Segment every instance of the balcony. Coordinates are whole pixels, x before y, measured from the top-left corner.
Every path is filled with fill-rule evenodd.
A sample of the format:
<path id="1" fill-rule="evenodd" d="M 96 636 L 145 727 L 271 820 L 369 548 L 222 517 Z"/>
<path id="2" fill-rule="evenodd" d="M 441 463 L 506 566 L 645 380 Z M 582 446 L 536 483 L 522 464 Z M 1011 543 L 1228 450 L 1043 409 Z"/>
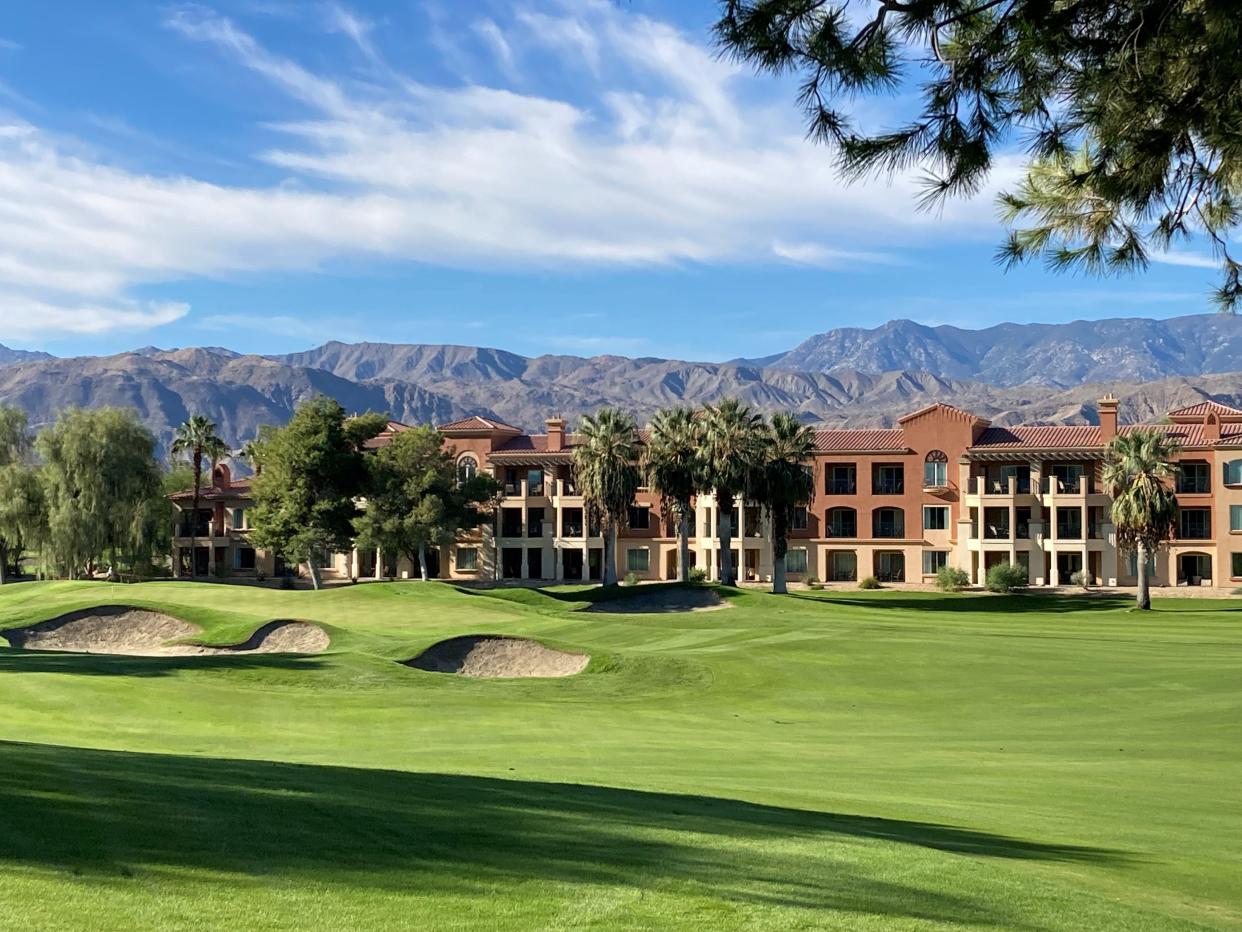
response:
<path id="1" fill-rule="evenodd" d="M 857 494 L 857 488 L 855 480 L 837 479 L 830 479 L 826 484 L 826 495 L 853 495 Z"/>
<path id="2" fill-rule="evenodd" d="M 873 494 L 880 495 L 897 495 L 904 494 L 904 481 L 900 479 L 877 479 L 873 485 Z"/>
<path id="3" fill-rule="evenodd" d="M 984 540 L 1011 540 L 1010 528 L 1008 525 L 986 525 L 984 531 Z"/>
<path id="4" fill-rule="evenodd" d="M 1083 475 L 1074 480 L 1061 479 L 1054 476 L 1047 476 L 1043 478 L 1041 485 L 1044 494 L 1070 496 L 1085 496 L 1093 493 L 1092 483 L 1089 477 Z"/>

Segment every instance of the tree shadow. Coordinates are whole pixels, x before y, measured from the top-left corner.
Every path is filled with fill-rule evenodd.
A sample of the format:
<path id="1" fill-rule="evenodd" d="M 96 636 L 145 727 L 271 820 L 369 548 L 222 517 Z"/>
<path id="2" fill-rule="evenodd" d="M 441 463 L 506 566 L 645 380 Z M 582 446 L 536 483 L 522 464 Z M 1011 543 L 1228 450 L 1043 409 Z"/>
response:
<path id="1" fill-rule="evenodd" d="M 505 602 L 537 607 L 559 607 L 565 605 L 581 606 L 615 602 L 662 592 L 676 592 L 697 588 L 678 582 L 647 583 L 635 586 L 584 584 L 578 589 L 576 583 L 557 582 L 544 586 L 517 585 L 488 587 L 456 585 L 457 591 L 470 596 L 483 597 Z M 736 593 L 740 590 L 719 587 L 712 587 L 723 596 Z"/>
<path id="2" fill-rule="evenodd" d="M 1038 842 L 946 825 L 798 810 L 717 798 L 657 793 L 598 786 L 523 781 L 483 777 L 119 752 L 0 741 L 0 862 L 89 875 L 102 881 L 143 872 L 200 870 L 199 882 L 235 883 L 238 876 L 273 875 L 353 888 L 485 894 L 504 884 L 538 881 L 666 890 L 679 885 L 733 901 L 952 921 L 1020 925 L 1020 915 L 997 915 L 1004 905 L 911 886 L 859 872 L 854 848 L 842 849 L 836 842 L 867 839 L 986 858 L 1040 861 L 1124 863 L 1125 855 L 1106 849 Z"/>
<path id="3" fill-rule="evenodd" d="M 831 596 L 815 596 L 797 593 L 796 597 L 809 601 L 879 610 L 924 613 L 934 612 L 955 614 L 976 613 L 1004 615 L 1032 613 L 1045 614 L 1085 614 L 1123 610 L 1134 606 L 1133 599 L 1107 596 L 1076 597 L 1024 594 L 1002 595 L 949 595 L 928 593 L 926 597 L 920 598 L 896 594 L 867 598 Z"/>
<path id="4" fill-rule="evenodd" d="M 226 655 L 138 656 L 13 649 L 0 649 L 0 675 L 15 673 L 55 673 L 73 675 L 148 677 L 166 676 L 189 670 L 296 670 L 313 671 L 324 661 L 322 656 L 272 653 L 230 656 Z"/>

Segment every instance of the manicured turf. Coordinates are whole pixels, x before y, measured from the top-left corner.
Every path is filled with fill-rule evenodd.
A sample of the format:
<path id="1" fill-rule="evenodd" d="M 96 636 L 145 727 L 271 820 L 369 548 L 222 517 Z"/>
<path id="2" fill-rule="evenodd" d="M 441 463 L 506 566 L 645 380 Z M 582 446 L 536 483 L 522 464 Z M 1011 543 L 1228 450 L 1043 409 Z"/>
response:
<path id="1" fill-rule="evenodd" d="M 1164 601 L 1146 618 L 1108 601 L 871 592 L 777 598 L 747 591 L 723 612 L 636 615 L 580 613 L 582 591 L 463 593 L 442 584 L 370 584 L 318 594 L 187 583 L 122 586 L 52 582 L 0 588 L 0 629 L 98 603 L 146 605 L 205 625 L 204 640 L 231 644 L 273 617 L 321 621 L 334 638 L 327 655 L 124 658 L 0 650 L 0 928 L 758 928 L 1188 929 L 1242 927 L 1242 602 Z M 446 635 L 518 633 L 594 655 L 585 674 L 555 681 L 472 681 L 396 664 Z"/>

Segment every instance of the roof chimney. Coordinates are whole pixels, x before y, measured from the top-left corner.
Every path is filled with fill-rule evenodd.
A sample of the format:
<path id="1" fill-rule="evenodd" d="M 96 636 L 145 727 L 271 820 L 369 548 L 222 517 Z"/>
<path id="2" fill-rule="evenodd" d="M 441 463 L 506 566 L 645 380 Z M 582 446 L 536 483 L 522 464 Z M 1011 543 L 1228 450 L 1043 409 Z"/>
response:
<path id="1" fill-rule="evenodd" d="M 550 452 L 561 452 L 564 448 L 564 442 L 565 422 L 562 417 L 558 416 L 547 419 L 545 422 L 547 433 L 547 450 Z"/>
<path id="2" fill-rule="evenodd" d="M 214 465 L 212 472 L 213 474 L 213 484 L 222 489 L 227 489 L 231 487 L 231 471 L 226 463 L 219 462 Z"/>
<path id="3" fill-rule="evenodd" d="M 1105 444 L 1110 442 L 1117 436 L 1118 420 L 1118 399 L 1110 393 L 1103 398 L 1099 399 L 1097 403 L 1100 427 L 1102 438 Z"/>
<path id="4" fill-rule="evenodd" d="M 1204 436 L 1205 440 L 1214 442 L 1221 440 L 1221 420 L 1219 414 L 1214 411 L 1210 411 L 1205 415 L 1204 422 Z"/>

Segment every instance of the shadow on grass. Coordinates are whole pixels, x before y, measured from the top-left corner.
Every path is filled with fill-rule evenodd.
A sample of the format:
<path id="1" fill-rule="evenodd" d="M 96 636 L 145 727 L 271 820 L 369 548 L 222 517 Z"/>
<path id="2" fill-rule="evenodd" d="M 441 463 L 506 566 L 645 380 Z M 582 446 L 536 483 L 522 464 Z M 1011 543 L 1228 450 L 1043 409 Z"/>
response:
<path id="1" fill-rule="evenodd" d="M 1134 599 L 1101 596 L 1083 597 L 1024 594 L 1000 595 L 984 595 L 976 594 L 954 595 L 931 593 L 915 596 L 894 593 L 868 597 L 813 596 L 797 593 L 797 597 L 810 601 L 880 610 L 922 613 L 926 612 L 1004 614 L 1034 613 L 1047 614 L 1087 614 L 1123 610 L 1133 607 Z"/>
<path id="2" fill-rule="evenodd" d="M 457 590 L 465 595 L 481 597 L 536 607 L 552 607 L 592 605 L 657 594 L 663 592 L 680 592 L 688 589 L 709 588 L 720 593 L 723 598 L 740 590 L 723 587 L 695 587 L 676 582 L 661 583 L 649 583 L 636 586 L 611 585 L 607 586 L 584 584 L 578 589 L 575 584 L 559 584 L 555 587 L 506 586 L 486 587 L 456 586 Z"/>
<path id="3" fill-rule="evenodd" d="M 156 656 L 152 657 L 12 649 L 0 649 L 0 675 L 15 673 L 56 673 L 74 675 L 90 675 L 144 677 L 164 676 L 188 670 L 228 669 L 233 670 L 314 670 L 324 659 L 320 656 L 272 653 L 233 656 L 215 655 Z"/>
<path id="4" fill-rule="evenodd" d="M 997 859 L 1079 862 L 1123 862 L 1120 852 L 1037 842 L 938 824 L 829 814 L 722 799 L 590 786 L 453 775 L 103 751 L 0 741 L 0 863 L 85 874 L 103 881 L 146 871 L 200 869 L 199 882 L 233 883 L 237 875 L 265 875 L 366 889 L 490 894 L 500 885 L 534 881 L 685 890 L 735 901 L 816 909 L 828 908 L 956 922 L 1020 920 L 995 914 L 1001 905 L 907 886 L 858 871 L 855 848 L 838 848 L 835 842 L 864 839 Z M 891 857 L 879 856 L 875 873 L 890 873 Z"/>

